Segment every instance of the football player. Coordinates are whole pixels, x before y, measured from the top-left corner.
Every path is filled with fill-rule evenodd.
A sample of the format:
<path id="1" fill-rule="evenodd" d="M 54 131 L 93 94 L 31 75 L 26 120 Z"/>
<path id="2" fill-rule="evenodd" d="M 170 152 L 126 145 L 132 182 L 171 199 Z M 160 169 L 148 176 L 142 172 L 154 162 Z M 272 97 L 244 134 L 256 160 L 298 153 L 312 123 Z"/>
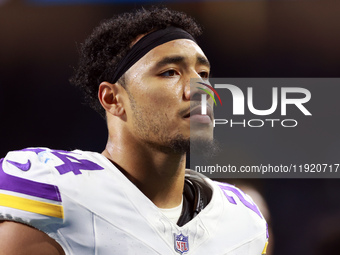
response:
<path id="1" fill-rule="evenodd" d="M 204 82 L 209 77 L 210 63 L 195 39 L 201 32 L 199 26 L 185 14 L 163 8 L 145 9 L 115 17 L 102 23 L 83 44 L 78 68 L 72 82 L 84 91 L 89 102 L 107 121 L 108 139 L 105 150 L 101 153 L 76 150 L 71 152 L 44 148 L 29 148 L 8 153 L 0 162 L 0 255 L 32 254 L 67 255 L 158 254 L 200 254 L 259 255 L 265 253 L 268 236 L 266 222 L 258 208 L 248 196 L 232 185 L 212 181 L 192 171 L 185 169 L 187 153 L 190 147 L 190 141 L 198 141 L 202 144 L 213 144 L 213 130 L 212 98 L 208 98 L 207 115 L 201 115 L 200 110 L 201 89 L 190 89 L 190 79 L 195 78 Z"/>

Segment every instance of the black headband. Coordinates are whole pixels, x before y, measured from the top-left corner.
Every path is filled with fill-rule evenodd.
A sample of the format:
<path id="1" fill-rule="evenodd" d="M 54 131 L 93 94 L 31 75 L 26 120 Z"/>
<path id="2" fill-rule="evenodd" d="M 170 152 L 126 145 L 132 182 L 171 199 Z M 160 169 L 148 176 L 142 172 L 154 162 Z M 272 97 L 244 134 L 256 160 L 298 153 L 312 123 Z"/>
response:
<path id="1" fill-rule="evenodd" d="M 127 54 L 120 62 L 117 68 L 113 74 L 111 81 L 112 83 L 116 83 L 121 76 L 132 66 L 147 53 L 154 48 L 160 45 L 173 40 L 180 39 L 188 39 L 196 42 L 194 38 L 190 34 L 184 30 L 176 27 L 168 27 L 164 29 L 157 30 L 146 35 L 135 44 L 130 50 Z"/>

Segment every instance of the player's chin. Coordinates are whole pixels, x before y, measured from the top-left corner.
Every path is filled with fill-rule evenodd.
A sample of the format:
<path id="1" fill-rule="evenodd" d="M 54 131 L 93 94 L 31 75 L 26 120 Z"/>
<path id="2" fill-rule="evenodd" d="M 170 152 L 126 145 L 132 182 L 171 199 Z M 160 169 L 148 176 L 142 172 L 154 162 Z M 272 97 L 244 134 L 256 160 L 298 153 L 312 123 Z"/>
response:
<path id="1" fill-rule="evenodd" d="M 206 159 L 209 159 L 215 156 L 219 151 L 219 145 L 217 141 L 211 136 L 198 136 L 200 135 L 191 137 L 190 142 L 190 156 L 197 157 L 202 157 Z"/>

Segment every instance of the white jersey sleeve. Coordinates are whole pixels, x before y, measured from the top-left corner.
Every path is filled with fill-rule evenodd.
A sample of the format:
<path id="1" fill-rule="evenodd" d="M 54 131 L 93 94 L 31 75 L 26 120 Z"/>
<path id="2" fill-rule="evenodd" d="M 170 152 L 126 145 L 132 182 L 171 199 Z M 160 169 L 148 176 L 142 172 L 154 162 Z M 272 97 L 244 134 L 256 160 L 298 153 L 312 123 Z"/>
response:
<path id="1" fill-rule="evenodd" d="M 229 235 L 235 244 L 235 246 L 227 245 L 229 251 L 226 253 L 232 255 L 241 254 L 266 254 L 266 250 L 268 243 L 269 234 L 268 233 L 268 225 L 264 217 L 257 206 L 253 201 L 251 197 L 235 186 L 226 183 L 214 182 L 220 189 L 226 198 L 224 202 L 227 213 L 225 218 L 226 222 L 225 228 L 232 228 Z"/>
<path id="2" fill-rule="evenodd" d="M 208 205 L 192 220 L 194 222 L 199 219 L 205 227 L 208 234 L 204 244 L 197 247 L 196 251 L 191 243 L 191 251 L 195 254 L 201 254 L 246 255 L 257 255 L 266 254 L 266 250 L 268 239 L 268 226 L 262 214 L 257 206 L 250 197 L 238 188 L 230 184 L 214 181 L 194 171 L 190 171 L 190 175 L 195 175 L 199 178 L 202 178 L 212 189 L 213 193 L 212 198 Z"/>
<path id="3" fill-rule="evenodd" d="M 38 153 L 45 151 L 42 149 L 32 148 L 28 148 L 20 151 L 9 152 L 6 157 L 0 160 L 0 220 L 9 220 L 27 224 L 45 232 L 51 235 L 55 228 L 63 223 L 64 213 L 60 191 L 54 180 L 53 174 L 54 168 L 44 162 L 43 155 Z"/>
<path id="4" fill-rule="evenodd" d="M 69 212 L 76 210 L 74 218 L 83 216 L 88 210 L 82 210 L 78 204 L 69 199 L 65 195 L 65 191 L 68 187 L 72 188 L 74 177 L 81 176 L 82 170 L 101 170 L 104 168 L 93 162 L 82 158 L 80 153 L 63 151 L 44 148 L 28 148 L 20 151 L 9 152 L 6 157 L 0 160 L 0 220 L 8 220 L 23 223 L 31 226 L 44 232 L 61 244 L 66 254 L 74 254 L 68 251 L 74 249 L 72 243 L 64 233 L 65 227 L 71 225 L 72 220 Z M 91 238 L 83 238 L 83 236 L 75 231 L 71 236 L 76 239 L 79 238 L 79 242 L 90 242 Z M 77 228 L 81 230 L 87 227 L 87 232 L 94 232 L 88 224 L 82 228 Z M 92 218 L 87 214 L 88 218 L 84 220 Z"/>

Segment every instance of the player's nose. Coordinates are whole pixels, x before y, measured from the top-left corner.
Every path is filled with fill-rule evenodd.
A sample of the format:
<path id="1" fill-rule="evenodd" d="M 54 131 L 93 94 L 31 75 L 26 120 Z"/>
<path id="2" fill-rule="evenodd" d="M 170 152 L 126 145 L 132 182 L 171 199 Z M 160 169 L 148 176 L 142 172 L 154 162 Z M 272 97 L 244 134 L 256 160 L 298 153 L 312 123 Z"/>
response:
<path id="1" fill-rule="evenodd" d="M 200 88 L 204 87 L 200 84 L 206 82 L 196 71 L 197 70 L 192 69 L 188 75 L 184 85 L 184 96 L 185 100 L 187 100 L 196 101 L 201 100 L 201 94 L 202 94 L 206 93 Z"/>
<path id="2" fill-rule="evenodd" d="M 201 95 L 203 94 L 207 94 L 207 99 L 211 98 L 210 97 L 205 91 L 204 87 L 205 87 L 203 84 L 207 82 L 208 81 L 201 79 L 203 78 L 191 78 L 186 84 L 184 90 L 184 96 L 185 100 L 192 101 L 200 101 L 201 99 Z"/>

